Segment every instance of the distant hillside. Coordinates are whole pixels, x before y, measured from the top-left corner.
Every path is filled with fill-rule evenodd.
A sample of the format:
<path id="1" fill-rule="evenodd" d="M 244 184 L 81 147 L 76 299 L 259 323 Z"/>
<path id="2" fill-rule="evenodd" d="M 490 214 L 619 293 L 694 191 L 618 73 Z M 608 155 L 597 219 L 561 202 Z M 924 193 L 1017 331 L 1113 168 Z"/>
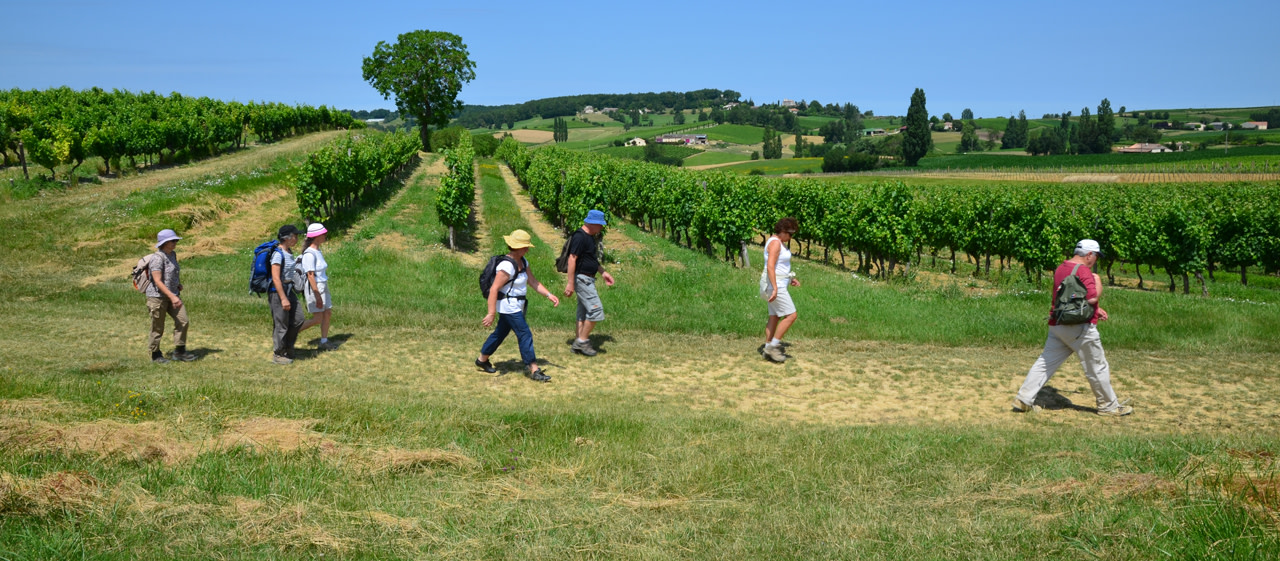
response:
<path id="1" fill-rule="evenodd" d="M 688 92 L 678 92 L 611 94 L 590 94 L 556 97 L 533 100 L 518 104 L 492 106 L 478 105 L 465 105 L 456 118 L 456 123 L 466 128 L 478 128 L 511 123 L 539 116 L 546 118 L 575 115 L 589 105 L 599 109 L 609 107 L 624 110 L 639 109 L 662 110 L 676 108 L 682 109 L 715 106 L 740 99 L 741 93 L 731 90 L 704 89 Z"/>

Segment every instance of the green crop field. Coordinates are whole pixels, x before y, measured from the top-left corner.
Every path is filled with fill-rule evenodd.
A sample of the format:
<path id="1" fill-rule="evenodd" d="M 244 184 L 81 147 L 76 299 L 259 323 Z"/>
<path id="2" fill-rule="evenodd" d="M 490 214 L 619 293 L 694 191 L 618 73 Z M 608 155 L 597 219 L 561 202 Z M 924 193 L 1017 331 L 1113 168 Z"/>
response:
<path id="1" fill-rule="evenodd" d="M 1070 360 L 1042 394 L 1043 411 L 1015 415 L 1008 404 L 1046 337 L 1047 289 L 1009 271 L 980 272 L 962 255 L 959 274 L 949 274 L 946 256 L 922 255 L 905 276 L 875 281 L 841 266 L 836 252 L 794 241 L 798 317 L 785 364 L 766 363 L 757 352 L 766 308 L 755 294 L 763 253 L 758 238 L 747 246 L 752 266 L 741 268 L 671 241 L 664 234 L 610 215 L 602 259 L 618 284 L 601 290 L 607 317 L 592 335 L 600 355 L 588 358 L 569 352 L 576 303 L 531 297 L 528 315 L 540 361 L 553 380 L 541 385 L 523 377 L 513 337 L 495 353 L 496 376 L 471 366 L 488 331 L 475 281 L 488 256 L 505 250 L 502 236 L 520 227 L 533 233 L 532 271 L 557 295 L 566 281 L 551 265 L 563 239 L 501 163 L 479 159 L 474 213 L 459 234 L 461 251 L 448 251 L 435 202 L 445 167 L 439 154 L 423 154 L 386 202 L 371 202 L 333 228 L 327 246 L 336 351 L 318 352 L 314 329 L 299 337 L 299 360 L 288 366 L 272 365 L 267 304 L 246 291 L 251 249 L 286 222 L 302 223 L 285 179 L 295 164 L 335 135 L 323 132 L 100 183 L 9 197 L 0 210 L 0 470 L 0 559 L 905 559 L 1273 559 L 1280 555 L 1280 418 L 1276 414 L 1280 392 L 1280 278 L 1255 270 L 1247 287 L 1220 270 L 1206 297 L 1168 294 L 1159 275 L 1155 289 L 1133 289 L 1131 266 L 1104 293 L 1111 319 L 1100 326 L 1116 389 L 1138 412 L 1120 420 L 1096 416 L 1081 368 Z M 166 226 L 177 227 L 194 362 L 154 365 L 146 358 L 146 304 L 128 281 L 128 270 Z M 747 166 L 821 165 L 815 159 L 750 162 Z"/>
<path id="2" fill-rule="evenodd" d="M 976 169 L 980 168 L 1079 169 L 1094 167 L 1100 168 L 1107 167 L 1117 171 L 1129 169 L 1138 170 L 1165 169 L 1183 171 L 1225 171 L 1229 168 L 1234 169 L 1272 172 L 1280 169 L 1280 146 L 1256 146 L 1233 148 L 1224 152 L 1220 149 L 1151 154 L 1117 154 L 1068 155 L 1013 157 L 1006 153 L 997 154 L 983 153 L 960 155 L 937 155 L 924 158 L 917 164 L 920 169 Z"/>
<path id="3" fill-rule="evenodd" d="M 748 125 L 720 124 L 697 132 L 708 136 L 709 141 L 721 141 L 734 144 L 749 145 L 762 143 L 764 128 Z"/>
<path id="4" fill-rule="evenodd" d="M 841 119 L 840 117 L 824 116 L 797 116 L 797 124 L 803 129 L 817 130 L 827 123 Z"/>
<path id="5" fill-rule="evenodd" d="M 755 169 L 766 175 L 777 175 L 799 173 L 822 173 L 822 158 L 787 158 L 776 160 L 761 160 L 749 161 L 721 168 L 724 171 L 741 174 L 751 174 Z"/>
<path id="6" fill-rule="evenodd" d="M 627 147 L 610 146 L 597 150 L 596 152 L 619 158 L 640 160 L 644 158 L 646 147 L 635 146 Z M 686 146 L 674 145 L 658 145 L 656 147 L 661 154 L 665 156 L 683 159 L 702 153 L 699 149 Z"/>
<path id="7" fill-rule="evenodd" d="M 686 158 L 684 164 L 688 166 L 710 165 L 727 163 L 748 161 L 750 159 L 749 154 L 734 152 L 714 150 L 707 150 Z"/>

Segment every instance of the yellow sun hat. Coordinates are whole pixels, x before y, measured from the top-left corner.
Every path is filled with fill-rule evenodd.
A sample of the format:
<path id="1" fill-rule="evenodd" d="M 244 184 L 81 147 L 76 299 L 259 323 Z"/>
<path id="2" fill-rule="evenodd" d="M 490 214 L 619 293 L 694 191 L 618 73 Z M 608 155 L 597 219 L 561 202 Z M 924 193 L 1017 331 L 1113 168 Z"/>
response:
<path id="1" fill-rule="evenodd" d="M 512 249 L 526 248 L 533 247 L 533 246 L 530 234 L 526 231 L 522 229 L 516 229 L 509 235 L 503 236 L 503 237 L 508 247 Z"/>

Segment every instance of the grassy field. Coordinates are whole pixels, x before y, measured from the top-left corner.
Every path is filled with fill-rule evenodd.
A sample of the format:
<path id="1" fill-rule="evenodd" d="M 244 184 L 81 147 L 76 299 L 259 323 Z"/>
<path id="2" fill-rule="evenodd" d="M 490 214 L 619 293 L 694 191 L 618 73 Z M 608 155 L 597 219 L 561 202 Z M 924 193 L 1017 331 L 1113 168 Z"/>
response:
<path id="1" fill-rule="evenodd" d="M 627 147 L 610 146 L 597 151 L 610 156 L 628 159 L 644 159 L 646 147 L 635 146 Z M 664 155 L 683 159 L 703 153 L 702 150 L 686 146 L 674 145 L 658 145 L 657 149 Z"/>
<path id="2" fill-rule="evenodd" d="M 736 162 L 743 162 L 751 160 L 749 154 L 729 151 L 707 150 L 691 156 L 685 159 L 685 166 L 713 165 Z"/>
<path id="3" fill-rule="evenodd" d="M 751 246 L 752 268 L 735 268 L 613 218 L 605 237 L 606 265 L 619 284 L 602 291 L 608 319 L 594 333 L 601 355 L 588 360 L 567 351 L 575 305 L 533 298 L 529 313 L 538 355 L 554 382 L 540 385 L 521 377 L 514 340 L 495 354 L 498 376 L 477 372 L 470 363 L 487 333 L 475 280 L 486 257 L 501 250 L 501 235 L 519 226 L 534 233 L 533 271 L 558 294 L 564 282 L 551 265 L 563 235 L 544 222 L 503 167 L 480 161 L 476 216 L 459 253 L 444 250 L 433 197 L 444 166 L 427 154 L 391 200 L 335 234 L 326 251 L 334 291 L 334 352 L 315 353 L 314 330 L 300 338 L 300 360 L 287 368 L 271 365 L 267 305 L 244 290 L 250 249 L 283 222 L 297 220 L 294 198 L 273 178 L 313 140 L 304 138 L 205 162 L 0 205 L 0 305 L 0 536 L 0 557 L 10 559 L 229 558 L 703 559 L 1104 558 L 1272 559 L 1280 555 L 1278 435 L 1280 279 L 1257 275 L 1246 289 L 1222 274 L 1207 299 L 1112 287 L 1106 296 L 1113 319 L 1102 327 L 1117 390 L 1139 410 L 1123 420 L 1096 417 L 1080 367 L 1069 364 L 1041 395 L 1045 410 L 1024 416 L 1009 412 L 1009 400 L 1043 343 L 1047 293 L 1015 275 L 949 276 L 926 255 L 910 280 L 870 281 L 796 249 L 798 320 L 786 365 L 767 364 L 757 354 L 764 307 L 754 295 L 761 248 Z M 186 224 L 179 247 L 196 362 L 158 366 L 146 361 L 144 305 L 125 277 L 160 225 Z"/>
<path id="4" fill-rule="evenodd" d="M 764 128 L 748 125 L 720 124 L 697 132 L 707 134 L 709 141 L 721 141 L 734 144 L 749 145 L 762 143 Z"/>
<path id="5" fill-rule="evenodd" d="M 749 161 L 724 167 L 723 170 L 741 174 L 748 174 L 755 170 L 759 170 L 766 175 L 776 175 L 796 173 L 813 173 L 817 174 L 822 172 L 822 158 L 787 158 L 778 160 L 761 160 Z"/>

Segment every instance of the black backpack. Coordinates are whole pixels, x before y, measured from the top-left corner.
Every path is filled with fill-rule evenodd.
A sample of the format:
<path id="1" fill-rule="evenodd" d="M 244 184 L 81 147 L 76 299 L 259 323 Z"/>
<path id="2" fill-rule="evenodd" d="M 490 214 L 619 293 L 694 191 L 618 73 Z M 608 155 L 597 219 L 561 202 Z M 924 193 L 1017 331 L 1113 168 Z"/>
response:
<path id="1" fill-rule="evenodd" d="M 580 233 L 583 235 L 588 235 L 580 229 L 576 230 L 567 237 L 563 245 L 559 256 L 555 262 L 555 267 L 557 272 L 567 274 L 568 270 L 568 260 L 570 255 L 569 250 L 574 237 Z M 596 247 L 597 251 L 597 260 L 599 253 L 599 247 L 598 243 Z"/>
<path id="2" fill-rule="evenodd" d="M 1090 322 L 1094 315 L 1094 308 L 1087 300 L 1087 289 L 1077 273 L 1081 265 L 1077 263 L 1069 276 L 1064 279 L 1056 294 L 1051 311 L 1051 316 L 1058 325 L 1073 325 Z"/>
<path id="3" fill-rule="evenodd" d="M 511 262 L 516 271 L 515 275 L 510 278 L 507 284 L 514 284 L 516 277 L 527 269 L 527 260 L 525 263 L 526 267 L 522 268 L 520 263 L 516 263 L 514 259 L 504 254 L 492 256 L 482 271 L 479 280 L 480 291 L 483 298 L 487 299 L 496 277 L 496 269 L 499 264 L 504 261 Z M 500 292 L 500 295 L 505 293 Z"/>

